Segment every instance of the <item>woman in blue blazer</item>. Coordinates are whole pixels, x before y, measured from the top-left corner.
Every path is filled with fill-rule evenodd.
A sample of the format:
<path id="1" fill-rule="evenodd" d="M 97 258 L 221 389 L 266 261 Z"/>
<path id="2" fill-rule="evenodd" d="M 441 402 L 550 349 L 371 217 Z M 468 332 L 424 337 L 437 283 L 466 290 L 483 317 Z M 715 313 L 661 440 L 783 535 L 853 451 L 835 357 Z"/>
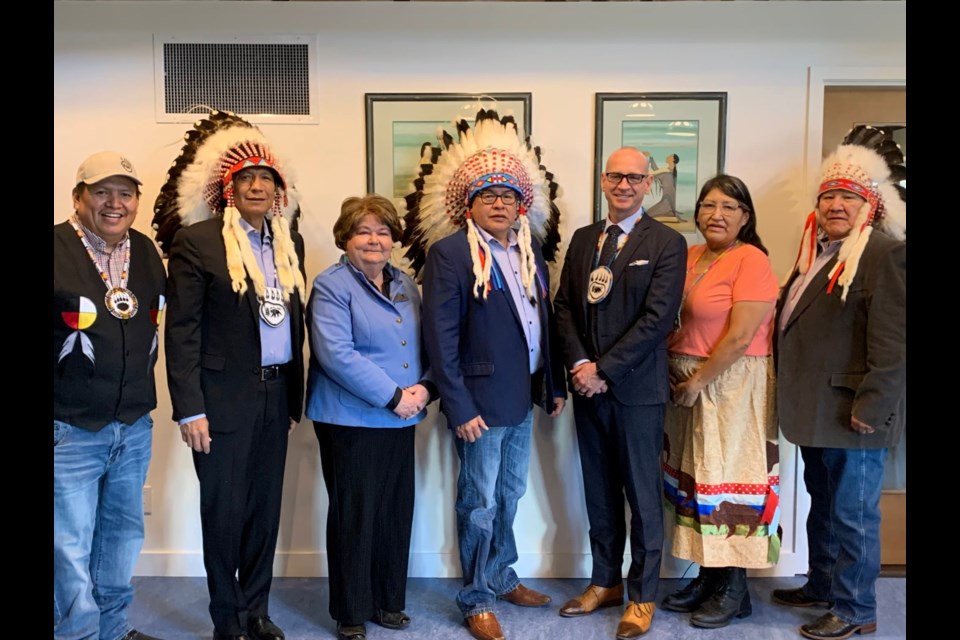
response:
<path id="1" fill-rule="evenodd" d="M 421 341 L 421 299 L 414 281 L 389 263 L 392 246 L 401 236 L 400 219 L 391 201 L 378 195 L 346 198 L 334 228 L 335 242 L 345 252 L 340 261 L 315 277 L 308 309 L 311 354 L 308 378 L 307 417 L 313 420 L 319 442 L 323 476 L 328 493 L 327 548 L 330 582 L 330 614 L 336 621 L 339 640 L 364 640 L 367 619 L 394 630 L 406 627 L 411 619 L 403 612 L 414 499 L 414 425 L 426 415 L 425 405 L 437 394 L 434 385 L 426 379 L 426 360 Z"/>

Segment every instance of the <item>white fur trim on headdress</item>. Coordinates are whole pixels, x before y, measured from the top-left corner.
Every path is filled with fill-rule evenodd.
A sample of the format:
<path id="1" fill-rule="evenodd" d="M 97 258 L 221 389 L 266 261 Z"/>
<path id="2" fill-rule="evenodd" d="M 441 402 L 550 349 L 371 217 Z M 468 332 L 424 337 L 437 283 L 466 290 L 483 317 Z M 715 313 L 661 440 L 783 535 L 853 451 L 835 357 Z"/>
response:
<path id="1" fill-rule="evenodd" d="M 263 166 L 275 171 L 281 180 L 276 186 L 270 226 L 274 236 L 273 250 L 277 277 L 286 300 L 295 289 L 305 295 L 305 285 L 291 236 L 289 222 L 299 214 L 299 200 L 289 166 L 281 162 L 260 130 L 234 114 L 214 111 L 207 119 L 196 122 L 193 129 L 184 136 L 186 142 L 170 170 L 156 202 L 153 225 L 162 249 L 167 253 L 174 234 L 180 226 L 186 226 L 221 215 L 224 219 L 222 234 L 224 240 L 228 269 L 234 290 L 242 295 L 247 289 L 246 277 L 249 276 L 259 297 L 265 295 L 265 282 L 243 229 L 239 224 L 240 214 L 233 202 L 232 174 L 249 166 Z"/>
<path id="2" fill-rule="evenodd" d="M 518 240 L 523 268 L 521 278 L 528 295 L 536 297 L 536 265 L 532 248 L 532 238 L 536 237 L 544 245 L 544 253 L 552 257 L 559 239 L 557 232 L 559 212 L 553 202 L 558 190 L 549 173 L 539 163 L 539 151 L 519 136 L 514 122 L 500 119 L 495 112 L 481 110 L 472 129 L 464 120 L 455 121 L 459 134 L 458 143 L 445 133 L 446 143 L 436 163 L 420 173 L 418 191 L 408 197 L 408 208 L 403 243 L 415 274 L 419 275 L 426 253 L 435 242 L 466 226 L 475 273 L 484 280 L 477 282 L 476 295 L 484 297 L 490 276 L 489 252 L 484 250 L 482 239 L 468 220 L 471 195 L 499 180 L 509 181 L 506 185 L 519 193 L 519 217 Z"/>
<path id="3" fill-rule="evenodd" d="M 874 228 L 879 228 L 896 239 L 906 240 L 906 215 L 905 204 L 893 183 L 893 172 L 897 171 L 902 179 L 906 175 L 902 164 L 903 158 L 898 146 L 884 136 L 883 132 L 868 126 L 861 125 L 851 130 L 838 148 L 825 159 L 821 166 L 817 189 L 817 202 L 822 194 L 835 190 L 847 191 L 862 197 L 864 201 L 850 232 L 841 244 L 836 264 L 829 274 L 830 280 L 827 291 L 831 292 L 835 283 L 842 287 L 841 299 L 845 301 L 849 287 L 856 275 L 859 262 Z M 795 269 L 806 274 L 815 257 L 816 215 L 816 210 L 808 216 Z"/>

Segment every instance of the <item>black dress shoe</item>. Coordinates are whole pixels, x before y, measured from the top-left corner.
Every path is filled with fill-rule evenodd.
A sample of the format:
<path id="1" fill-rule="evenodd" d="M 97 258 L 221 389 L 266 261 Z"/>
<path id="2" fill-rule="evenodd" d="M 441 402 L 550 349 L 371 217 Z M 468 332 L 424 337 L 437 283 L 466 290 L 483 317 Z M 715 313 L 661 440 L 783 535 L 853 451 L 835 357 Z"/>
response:
<path id="1" fill-rule="evenodd" d="M 343 625 L 339 623 L 337 625 L 337 640 L 366 640 L 366 632 L 365 625 Z"/>
<path id="2" fill-rule="evenodd" d="M 160 640 L 159 638 L 145 634 L 134 629 L 131 629 L 121 640 Z"/>
<path id="3" fill-rule="evenodd" d="M 251 640 L 250 637 L 245 634 L 224 634 L 214 631 L 213 640 Z"/>
<path id="4" fill-rule="evenodd" d="M 826 607 L 831 606 L 829 602 L 814 598 L 806 594 L 803 587 L 791 589 L 775 589 L 772 593 L 772 601 L 778 604 L 795 607 Z"/>
<path id="5" fill-rule="evenodd" d="M 832 613 L 828 613 L 815 621 L 801 626 L 799 632 L 805 637 L 815 640 L 844 640 L 855 633 L 866 634 L 875 632 L 877 627 L 876 622 L 857 624 L 845 622 Z"/>
<path id="6" fill-rule="evenodd" d="M 253 640 L 285 640 L 285 635 L 271 620 L 267 615 L 256 617 L 248 620 L 247 629 L 248 633 Z"/>
<path id="7" fill-rule="evenodd" d="M 378 609 L 371 620 L 377 624 L 386 628 L 397 630 L 406 628 L 410 623 L 410 618 L 404 611 L 394 612 L 390 612 Z"/>

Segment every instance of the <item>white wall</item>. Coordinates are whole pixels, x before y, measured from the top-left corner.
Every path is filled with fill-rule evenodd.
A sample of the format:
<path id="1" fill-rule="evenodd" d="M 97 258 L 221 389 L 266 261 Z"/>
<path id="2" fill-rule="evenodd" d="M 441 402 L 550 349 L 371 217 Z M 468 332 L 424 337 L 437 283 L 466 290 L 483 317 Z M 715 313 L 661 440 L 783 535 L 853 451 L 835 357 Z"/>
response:
<path id="1" fill-rule="evenodd" d="M 54 223 L 64 220 L 71 211 L 69 196 L 78 163 L 90 153 L 111 147 L 132 157 L 146 186 L 135 227 L 151 236 L 152 204 L 189 124 L 157 124 L 154 114 L 154 35 L 319 34 L 319 123 L 311 125 L 262 125 L 263 132 L 294 161 L 307 215 L 301 226 L 307 245 L 306 271 L 310 279 L 338 257 L 330 232 L 342 198 L 365 191 L 364 93 L 473 92 L 533 92 L 533 141 L 545 150 L 544 160 L 564 189 L 562 235 L 591 221 L 595 92 L 726 91 L 728 96 L 726 171 L 742 177 L 751 188 L 759 215 L 759 227 L 779 277 L 792 265 L 803 216 L 812 204 L 804 177 L 809 134 L 819 129 L 819 107 L 808 108 L 808 75 L 820 79 L 817 69 L 843 67 L 859 78 L 883 77 L 905 65 L 905 2 L 541 3 L 408 3 L 110 2 L 54 2 Z M 517 518 L 520 575 L 589 576 L 587 525 L 571 410 L 554 421 L 538 415 L 528 489 Z M 154 500 L 138 573 L 150 575 L 202 575 L 198 489 L 189 453 L 174 426 L 161 362 L 153 460 L 148 478 Z M 451 440 L 435 408 L 417 431 L 417 498 L 411 554 L 411 576 L 451 576 L 459 573 L 453 508 L 457 463 Z M 325 496 L 312 426 L 305 420 L 290 441 L 277 565 L 278 575 L 325 575 Z M 783 466 L 784 548 L 780 565 L 766 574 L 791 574 L 805 570 L 804 544 L 795 534 L 795 455 L 785 446 Z M 686 563 L 667 562 L 665 575 L 682 570 Z"/>

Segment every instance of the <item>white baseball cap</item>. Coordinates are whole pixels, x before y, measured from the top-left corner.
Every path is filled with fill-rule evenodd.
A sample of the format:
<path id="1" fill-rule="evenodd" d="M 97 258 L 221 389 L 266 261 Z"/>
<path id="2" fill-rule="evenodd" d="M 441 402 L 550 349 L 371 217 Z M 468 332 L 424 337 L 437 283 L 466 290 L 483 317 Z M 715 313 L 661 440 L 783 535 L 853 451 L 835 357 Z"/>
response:
<path id="1" fill-rule="evenodd" d="M 135 167 L 127 158 L 116 152 L 110 151 L 104 151 L 92 155 L 85 159 L 77 170 L 76 184 L 84 183 L 90 185 L 110 177 L 117 176 L 127 177 L 142 186 L 142 182 L 138 177 Z"/>

